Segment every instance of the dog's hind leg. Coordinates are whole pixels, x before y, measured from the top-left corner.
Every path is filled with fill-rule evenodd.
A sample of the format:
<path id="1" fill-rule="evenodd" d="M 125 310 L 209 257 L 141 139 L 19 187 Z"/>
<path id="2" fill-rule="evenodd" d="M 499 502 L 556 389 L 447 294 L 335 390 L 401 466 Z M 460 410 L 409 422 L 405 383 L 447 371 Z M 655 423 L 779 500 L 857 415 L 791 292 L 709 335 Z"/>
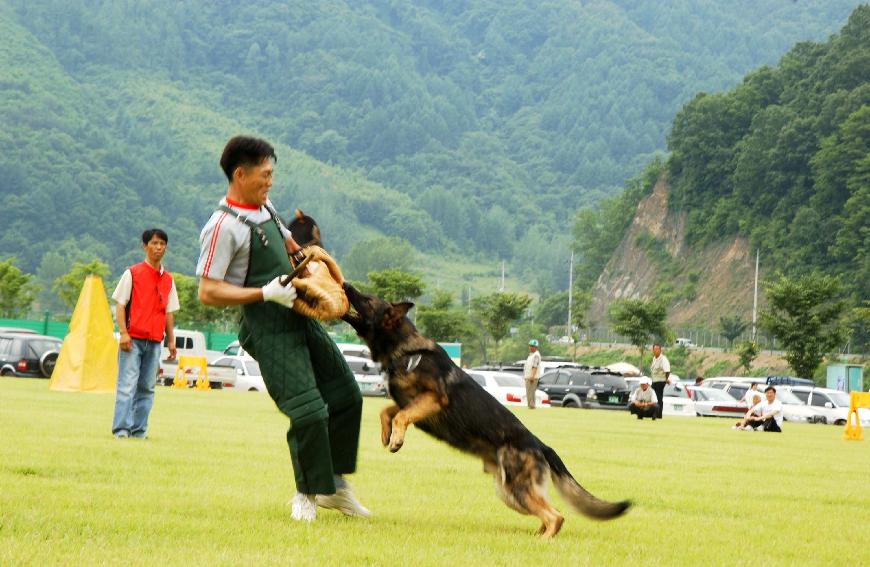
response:
<path id="1" fill-rule="evenodd" d="M 391 421 L 400 410 L 399 405 L 392 405 L 383 409 L 380 414 L 381 432 L 381 440 L 383 445 L 387 446 L 390 440 L 392 429 Z"/>
<path id="2" fill-rule="evenodd" d="M 532 514 L 542 521 L 538 534 L 546 538 L 554 537 L 560 530 L 565 518 L 548 502 L 546 491 L 546 480 L 549 473 L 549 467 L 540 455 L 535 451 L 519 450 L 503 446 L 498 452 L 498 471 L 495 476 L 497 491 L 502 500 L 511 508 L 523 514 Z"/>
<path id="3" fill-rule="evenodd" d="M 432 416 L 441 411 L 442 406 L 439 402 L 438 396 L 433 392 L 425 392 L 415 397 L 409 404 L 395 414 L 392 420 L 392 430 L 389 441 L 389 448 L 391 452 L 396 452 L 402 447 L 407 427 L 412 424 Z"/>

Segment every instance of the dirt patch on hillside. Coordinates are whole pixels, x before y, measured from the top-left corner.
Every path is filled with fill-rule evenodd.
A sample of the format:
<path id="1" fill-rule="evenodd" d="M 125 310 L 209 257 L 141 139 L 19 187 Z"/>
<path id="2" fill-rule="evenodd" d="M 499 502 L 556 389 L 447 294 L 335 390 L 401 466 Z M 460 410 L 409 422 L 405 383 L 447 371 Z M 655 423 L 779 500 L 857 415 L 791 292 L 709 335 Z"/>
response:
<path id="1" fill-rule="evenodd" d="M 754 259 L 744 238 L 736 237 L 699 249 L 690 248 L 685 242 L 685 214 L 668 212 L 668 185 L 664 176 L 656 183 L 651 194 L 640 202 L 636 215 L 595 285 L 588 320 L 595 325 L 605 323 L 607 307 L 613 300 L 632 298 L 651 299 L 662 283 L 670 289 L 673 297 L 668 310 L 668 322 L 670 326 L 690 326 L 718 330 L 720 316 L 739 316 L 748 321 L 751 317 L 753 296 Z"/>

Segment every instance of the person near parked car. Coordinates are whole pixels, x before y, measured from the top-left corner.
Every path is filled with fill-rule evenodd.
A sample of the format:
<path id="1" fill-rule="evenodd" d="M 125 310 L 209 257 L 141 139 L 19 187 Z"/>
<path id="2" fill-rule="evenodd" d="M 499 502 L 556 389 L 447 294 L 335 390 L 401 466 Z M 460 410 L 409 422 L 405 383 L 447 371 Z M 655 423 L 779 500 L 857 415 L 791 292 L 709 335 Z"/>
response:
<path id="1" fill-rule="evenodd" d="M 538 371 L 541 363 L 541 355 L 538 350 L 539 342 L 535 339 L 531 339 L 528 344 L 529 354 L 524 364 L 523 372 L 527 397 L 527 404 L 530 409 L 535 409 L 536 405 L 536 392 L 538 383 L 539 375 Z"/>
<path id="2" fill-rule="evenodd" d="M 174 281 L 162 263 L 168 241 L 167 233 L 158 228 L 144 230 L 141 238 L 146 260 L 125 270 L 112 296 L 116 303 L 116 320 L 119 332 L 118 370 L 112 432 L 117 438 L 142 438 L 146 436 L 149 415 L 153 405 L 154 391 L 164 335 L 168 338 L 169 359 L 176 357 L 173 314 L 180 306 Z"/>
<path id="3" fill-rule="evenodd" d="M 759 401 L 761 397 L 761 393 L 758 389 L 758 384 L 755 382 L 751 383 L 749 388 L 743 396 L 741 397 L 740 401 L 746 403 L 747 407 L 753 407 Z"/>
<path id="4" fill-rule="evenodd" d="M 355 472 L 362 410 L 362 397 L 352 372 L 338 348 L 318 321 L 300 315 L 292 310 L 296 292 L 292 284 L 282 285 L 281 278 L 291 272 L 304 258 L 302 251 L 280 219 L 268 198 L 276 156 L 273 147 L 265 140 L 238 135 L 227 141 L 219 163 L 228 180 L 227 192 L 201 232 L 198 268 L 200 303 L 212 306 L 242 305 L 242 316 L 239 332 L 240 344 L 259 364 L 268 391 L 280 411 L 291 419 L 286 436 L 295 476 L 296 493 L 292 500 L 291 518 L 311 523 L 315 519 L 317 506 L 336 509 L 349 516 L 369 517 L 369 511 L 360 504 L 343 476 Z"/>
<path id="5" fill-rule="evenodd" d="M 781 428 L 783 419 L 782 403 L 776 399 L 776 389 L 772 386 L 768 386 L 764 392 L 766 399 L 756 404 L 748 410 L 745 417 L 735 427 L 736 429 L 753 430 L 761 430 L 771 432 L 781 432 Z"/>
<path id="6" fill-rule="evenodd" d="M 651 387 L 651 380 L 646 377 L 642 377 L 637 388 L 632 393 L 629 400 L 629 407 L 631 415 L 636 415 L 638 420 L 642 420 L 645 417 L 649 417 L 655 420 L 658 414 L 658 398 L 655 391 Z"/>
<path id="7" fill-rule="evenodd" d="M 652 381 L 652 388 L 657 396 L 658 402 L 657 416 L 660 420 L 663 416 L 664 396 L 664 389 L 669 380 L 670 372 L 670 365 L 666 356 L 662 353 L 662 349 L 660 343 L 655 343 L 652 350 L 653 356 L 650 368 L 650 372 Z"/>

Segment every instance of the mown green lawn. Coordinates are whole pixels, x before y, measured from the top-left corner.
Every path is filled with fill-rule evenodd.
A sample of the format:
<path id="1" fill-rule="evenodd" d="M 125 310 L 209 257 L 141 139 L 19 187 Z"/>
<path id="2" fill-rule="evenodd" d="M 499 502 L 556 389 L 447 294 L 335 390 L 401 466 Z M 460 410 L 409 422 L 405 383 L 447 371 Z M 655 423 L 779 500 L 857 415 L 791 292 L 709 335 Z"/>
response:
<path id="1" fill-rule="evenodd" d="M 511 511 L 495 497 L 490 477 L 482 473 L 480 463 L 412 429 L 402 450 L 394 456 L 379 446 L 376 414 L 387 401 L 366 399 L 358 472 L 351 479 L 362 501 L 374 512 L 371 521 L 346 518 L 333 511 L 321 511 L 314 525 L 291 522 L 287 503 L 294 492 L 284 434 L 286 423 L 265 394 L 158 390 L 148 441 L 116 440 L 109 434 L 113 395 L 50 393 L 44 380 L 0 379 L 0 565 L 541 565 L 771 565 L 870 565 L 870 441 L 844 442 L 839 426 L 786 425 L 784 435 L 732 431 L 730 420 L 678 418 L 638 422 L 624 412 L 561 409 L 516 411 L 521 419 L 559 453 L 582 484 L 601 498 L 634 500 L 634 506 L 625 517 L 601 524 L 570 512 L 557 495 L 555 501 L 567 520 L 557 539 L 544 542 L 533 535 L 538 521 Z"/>

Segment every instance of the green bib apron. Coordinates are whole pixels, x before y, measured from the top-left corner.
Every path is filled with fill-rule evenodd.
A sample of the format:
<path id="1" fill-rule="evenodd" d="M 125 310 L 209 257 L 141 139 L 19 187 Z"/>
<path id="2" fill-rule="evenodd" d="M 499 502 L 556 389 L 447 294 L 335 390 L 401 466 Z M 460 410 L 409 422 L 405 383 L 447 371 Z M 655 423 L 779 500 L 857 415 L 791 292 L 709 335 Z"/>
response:
<path id="1" fill-rule="evenodd" d="M 274 302 L 257 302 L 243 306 L 239 337 L 241 345 L 259 364 L 267 390 L 281 412 L 290 418 L 287 440 L 291 456 L 297 490 L 305 494 L 331 494 L 335 492 L 334 474 L 348 474 L 355 471 L 362 409 L 362 397 L 351 370 L 337 347 L 320 324 Z M 261 287 L 276 277 L 293 271 L 277 221 L 273 219 L 258 225 L 252 225 L 250 263 L 244 287 Z"/>

